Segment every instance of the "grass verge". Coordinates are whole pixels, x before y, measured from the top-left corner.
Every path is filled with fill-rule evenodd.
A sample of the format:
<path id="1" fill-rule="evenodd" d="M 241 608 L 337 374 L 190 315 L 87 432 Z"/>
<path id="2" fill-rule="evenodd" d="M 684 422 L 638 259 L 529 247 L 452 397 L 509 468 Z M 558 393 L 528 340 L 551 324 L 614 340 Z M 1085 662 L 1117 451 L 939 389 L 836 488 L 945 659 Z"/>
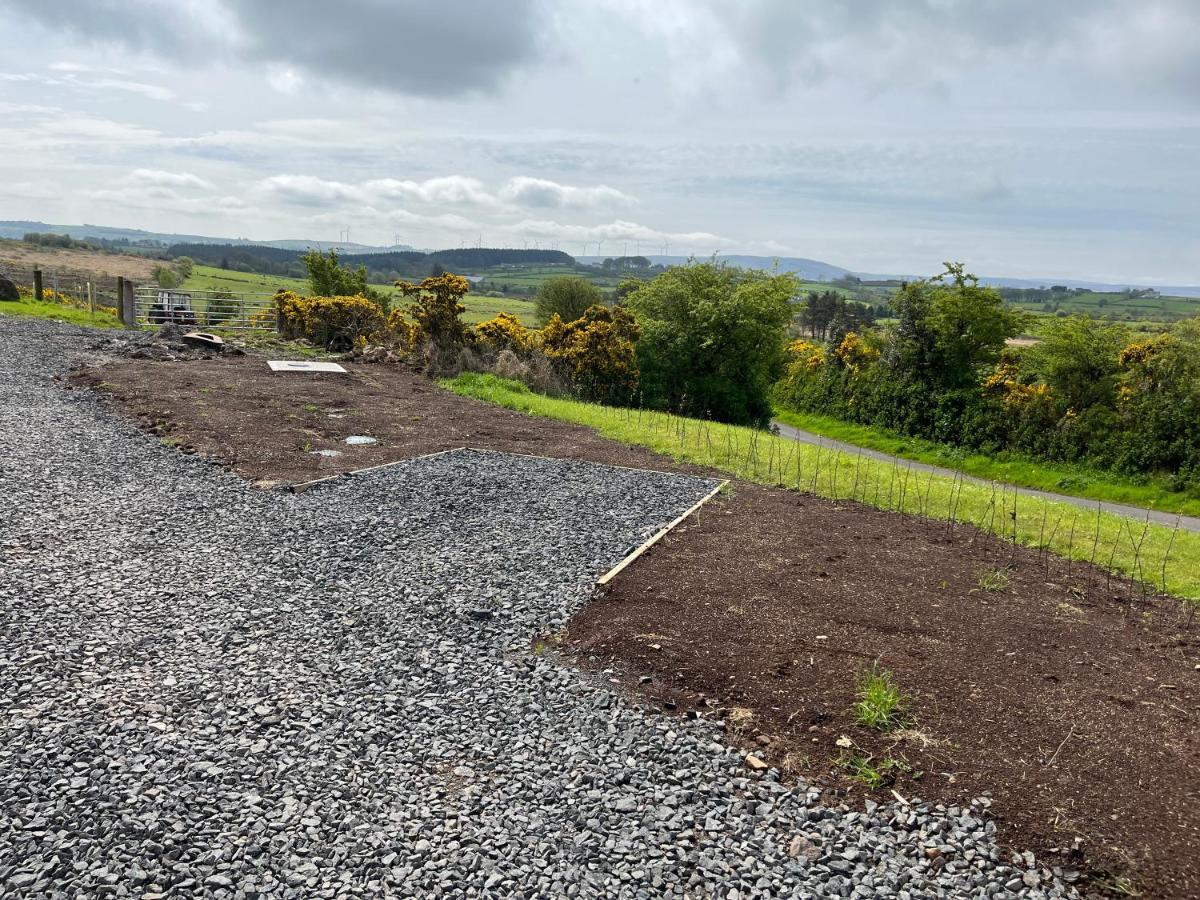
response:
<path id="1" fill-rule="evenodd" d="M 956 477 L 917 474 L 898 463 L 883 463 L 855 454 L 803 444 L 754 429 L 701 421 L 658 412 L 614 408 L 535 394 L 521 384 L 487 375 L 467 374 L 441 384 L 456 393 L 529 414 L 584 425 L 613 440 L 644 447 L 678 460 L 717 469 L 744 480 L 805 490 L 835 500 L 851 500 L 880 508 L 975 526 L 1000 537 L 1079 561 L 1090 561 L 1116 572 L 1140 579 L 1178 597 L 1200 600 L 1200 534 L 1096 511 L 1083 510 L 1065 503 L 1020 496 L 1000 485 L 978 485 Z"/>
<path id="2" fill-rule="evenodd" d="M 846 422 L 827 416 L 776 409 L 775 418 L 786 424 L 824 437 L 909 460 L 959 471 L 977 478 L 1089 499 L 1129 505 L 1192 516 L 1200 515 L 1200 499 L 1185 493 L 1172 491 L 1159 479 L 1136 480 L 1075 465 L 1046 463 L 1014 455 L 994 456 L 968 452 L 943 444 L 905 436 L 883 429 Z"/>
<path id="3" fill-rule="evenodd" d="M 62 304 L 22 300 L 15 302 L 0 302 L 0 316 L 22 317 L 55 320 L 77 325 L 99 328 L 123 328 L 122 324 L 115 316 L 105 313 L 93 313 Z"/>

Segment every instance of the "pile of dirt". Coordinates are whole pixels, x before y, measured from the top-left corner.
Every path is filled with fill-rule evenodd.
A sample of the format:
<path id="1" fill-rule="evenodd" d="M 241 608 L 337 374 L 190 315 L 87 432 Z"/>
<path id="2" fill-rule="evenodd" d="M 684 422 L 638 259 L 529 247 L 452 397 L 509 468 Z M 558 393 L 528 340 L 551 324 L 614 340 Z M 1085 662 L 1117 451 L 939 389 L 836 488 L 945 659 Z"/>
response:
<path id="1" fill-rule="evenodd" d="M 877 792 L 956 804 L 987 795 L 1011 846 L 1034 848 L 1050 864 L 1126 877 L 1147 896 L 1200 897 L 1200 624 L 1189 627 L 1189 608 L 1087 567 L 1004 543 L 974 531 L 786 491 L 741 484 L 732 498 L 718 498 L 623 573 L 568 625 L 568 645 L 589 666 L 615 666 L 656 700 L 682 713 L 727 716 L 731 733 L 774 765 L 821 782 L 840 796 L 871 793 L 849 775 L 857 760 L 866 761 L 886 779 Z M 906 728 L 884 734 L 858 725 L 853 710 L 860 678 L 877 667 L 891 672 L 910 715 Z"/>

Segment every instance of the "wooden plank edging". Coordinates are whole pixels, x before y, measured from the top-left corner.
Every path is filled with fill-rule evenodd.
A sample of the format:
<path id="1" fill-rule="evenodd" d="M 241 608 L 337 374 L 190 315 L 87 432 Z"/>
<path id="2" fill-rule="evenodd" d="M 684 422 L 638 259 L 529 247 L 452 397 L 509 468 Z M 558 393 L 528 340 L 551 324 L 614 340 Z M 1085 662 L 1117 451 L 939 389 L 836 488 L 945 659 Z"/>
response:
<path id="1" fill-rule="evenodd" d="M 552 457 L 462 446 L 406 458 L 356 470 L 334 474 L 310 481 L 291 485 L 290 491 L 297 494 L 302 493 L 314 487 L 410 462 L 460 452 L 490 453 L 561 462 L 576 462 L 638 472 L 658 472 L 659 470 L 644 469 L 589 461 L 576 458 Z M 596 588 L 602 588 L 631 564 L 731 483 L 729 478 L 721 481 L 705 495 L 690 507 L 636 548 L 596 581 Z"/>
<path id="2" fill-rule="evenodd" d="M 722 481 L 707 494 L 675 519 L 644 542 L 616 565 L 597 580 L 596 587 L 602 588 L 671 531 L 699 509 L 731 482 L 727 479 Z"/>

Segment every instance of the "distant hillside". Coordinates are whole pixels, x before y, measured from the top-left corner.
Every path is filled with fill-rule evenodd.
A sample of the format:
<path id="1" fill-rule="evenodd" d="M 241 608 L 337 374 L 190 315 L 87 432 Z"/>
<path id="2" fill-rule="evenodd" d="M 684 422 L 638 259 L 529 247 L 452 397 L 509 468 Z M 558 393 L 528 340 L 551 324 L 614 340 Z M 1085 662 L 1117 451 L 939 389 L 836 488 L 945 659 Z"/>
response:
<path id="1" fill-rule="evenodd" d="M 574 261 L 569 255 L 560 251 L 481 248 L 467 248 L 437 251 L 428 253 L 411 250 L 347 254 L 344 262 L 354 266 L 366 266 L 370 281 L 384 283 L 402 278 L 415 278 L 427 276 L 437 264 L 446 270 L 464 273 L 507 266 L 572 266 Z M 306 271 L 300 260 L 301 251 L 265 245 L 243 244 L 179 243 L 170 246 L 165 253 L 172 258 L 187 256 L 200 263 L 236 271 L 304 278 Z"/>
<path id="2" fill-rule="evenodd" d="M 1120 293 L 1152 288 L 1164 296 L 1191 297 L 1200 297 L 1200 285 L 1179 286 L 1126 283 L 1121 284 L 1068 278 L 1049 278 L 1035 279 L 980 275 L 980 283 L 996 287 L 1024 289 L 1048 289 L 1055 285 L 1104 293 Z M 910 275 L 887 275 L 874 273 L 854 272 L 855 276 L 865 280 L 894 280 L 911 281 L 921 277 L 927 277 L 934 273 L 926 273 L 922 276 Z"/>
<path id="3" fill-rule="evenodd" d="M 408 244 L 385 247 L 348 242 L 326 242 L 298 239 L 259 241 L 241 238 L 215 237 L 190 234 L 160 233 L 136 229 L 86 224 L 80 225 L 62 225 L 26 220 L 0 220 L 0 237 L 19 239 L 28 232 L 64 234 L 79 240 L 100 238 L 110 241 L 127 241 L 133 245 L 149 245 L 167 246 L 177 244 L 218 244 L 230 246 L 258 246 L 300 251 L 313 247 L 324 249 L 335 248 L 349 255 L 353 254 L 413 250 Z"/>
<path id="4" fill-rule="evenodd" d="M 779 271 L 795 273 L 805 280 L 812 281 L 830 281 L 849 274 L 849 270 L 817 260 L 802 258 L 720 254 L 718 259 L 733 266 L 769 270 L 778 266 Z M 694 259 L 701 261 L 709 257 L 699 256 L 695 257 L 642 254 L 652 265 L 683 265 Z M 581 256 L 576 258 L 579 262 L 597 266 L 612 256 Z"/>

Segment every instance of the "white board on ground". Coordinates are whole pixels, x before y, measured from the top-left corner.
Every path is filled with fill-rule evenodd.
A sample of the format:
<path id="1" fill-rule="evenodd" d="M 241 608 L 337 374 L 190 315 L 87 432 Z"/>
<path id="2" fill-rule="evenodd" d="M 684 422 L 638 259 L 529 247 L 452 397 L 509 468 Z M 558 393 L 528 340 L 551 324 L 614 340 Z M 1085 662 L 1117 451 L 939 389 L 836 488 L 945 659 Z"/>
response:
<path id="1" fill-rule="evenodd" d="M 346 373 L 345 369 L 339 364 L 331 362 L 315 361 L 268 360 L 268 364 L 271 370 L 276 372 L 285 371 L 314 372 L 339 373 Z"/>

